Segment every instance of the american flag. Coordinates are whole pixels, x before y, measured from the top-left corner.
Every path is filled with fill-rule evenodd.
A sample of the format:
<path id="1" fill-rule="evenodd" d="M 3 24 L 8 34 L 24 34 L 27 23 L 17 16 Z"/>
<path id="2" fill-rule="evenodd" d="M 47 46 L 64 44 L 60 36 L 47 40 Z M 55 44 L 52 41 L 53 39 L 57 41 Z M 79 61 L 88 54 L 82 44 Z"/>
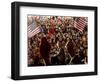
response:
<path id="1" fill-rule="evenodd" d="M 29 38 L 30 38 L 35 35 L 39 33 L 40 31 L 41 33 L 41 28 L 36 26 L 36 23 L 34 21 L 32 24 L 28 26 L 28 29 L 27 34 Z"/>
<path id="2" fill-rule="evenodd" d="M 78 29 L 79 31 L 83 31 L 85 26 L 86 26 L 87 22 L 86 17 L 79 17 L 75 19 L 74 23 L 74 27 Z"/>

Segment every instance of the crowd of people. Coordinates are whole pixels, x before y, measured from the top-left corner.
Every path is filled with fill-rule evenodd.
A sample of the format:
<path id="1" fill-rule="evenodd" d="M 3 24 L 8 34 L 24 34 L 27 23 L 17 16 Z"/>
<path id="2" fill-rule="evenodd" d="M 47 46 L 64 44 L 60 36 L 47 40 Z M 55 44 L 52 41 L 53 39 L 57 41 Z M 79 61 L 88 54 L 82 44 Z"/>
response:
<path id="1" fill-rule="evenodd" d="M 87 53 L 88 51 L 88 40 L 87 29 L 88 27 L 87 23 L 82 31 L 80 31 L 74 27 L 73 22 L 75 18 L 74 17 L 68 18 L 66 16 L 66 19 L 61 19 L 61 17 L 53 16 L 50 18 L 48 18 L 44 20 L 40 21 L 40 18 L 36 19 L 33 20 L 35 20 L 37 24 L 43 30 L 30 38 L 29 36 L 28 39 L 28 66 L 42 66 L 59 65 L 66 65 L 83 64 L 87 64 L 88 62 L 88 57 Z M 28 20 L 28 25 L 32 24 L 29 21 Z M 55 22 L 56 19 L 56 24 Z"/>

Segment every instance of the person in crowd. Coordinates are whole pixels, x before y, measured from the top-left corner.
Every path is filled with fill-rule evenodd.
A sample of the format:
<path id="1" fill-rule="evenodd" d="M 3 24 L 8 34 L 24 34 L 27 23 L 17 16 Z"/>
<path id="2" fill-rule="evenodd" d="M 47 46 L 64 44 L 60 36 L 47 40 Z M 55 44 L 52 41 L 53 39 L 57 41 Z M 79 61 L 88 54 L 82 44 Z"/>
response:
<path id="1" fill-rule="evenodd" d="M 75 46 L 74 43 L 72 39 L 69 39 L 69 41 L 67 45 L 68 52 L 71 56 L 72 58 L 75 54 L 75 48 L 74 50 Z"/>
<path id="2" fill-rule="evenodd" d="M 51 46 L 50 46 L 49 42 L 48 42 L 46 37 L 43 37 L 41 40 L 40 50 L 40 54 L 43 58 L 45 61 L 46 65 L 50 65 L 50 61 L 49 56 Z"/>
<path id="3" fill-rule="evenodd" d="M 61 48 L 59 54 L 59 61 L 60 65 L 65 65 L 65 55 L 64 48 Z"/>

